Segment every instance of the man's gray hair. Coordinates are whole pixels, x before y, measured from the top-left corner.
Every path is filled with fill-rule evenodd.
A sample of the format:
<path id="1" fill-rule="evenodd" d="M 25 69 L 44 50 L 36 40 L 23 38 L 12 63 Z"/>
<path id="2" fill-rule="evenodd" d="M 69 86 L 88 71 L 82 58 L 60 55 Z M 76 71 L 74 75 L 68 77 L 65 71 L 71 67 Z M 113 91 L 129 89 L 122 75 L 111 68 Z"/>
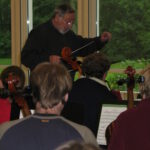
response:
<path id="1" fill-rule="evenodd" d="M 75 10 L 68 4 L 62 4 L 58 6 L 57 6 L 54 11 L 54 13 L 52 17 L 53 19 L 58 13 L 58 15 L 63 17 L 66 13 L 75 13 Z"/>

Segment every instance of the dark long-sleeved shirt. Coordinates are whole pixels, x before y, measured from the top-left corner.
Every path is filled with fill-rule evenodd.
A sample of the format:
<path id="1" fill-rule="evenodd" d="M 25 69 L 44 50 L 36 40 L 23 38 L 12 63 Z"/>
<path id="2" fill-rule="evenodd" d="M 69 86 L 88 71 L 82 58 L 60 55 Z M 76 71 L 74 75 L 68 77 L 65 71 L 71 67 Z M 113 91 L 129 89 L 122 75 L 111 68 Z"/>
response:
<path id="1" fill-rule="evenodd" d="M 21 61 L 25 66 L 30 68 L 31 70 L 38 64 L 42 62 L 49 61 L 49 56 L 52 55 L 56 55 L 61 56 L 61 54 L 62 48 L 67 47 L 71 48 L 72 51 L 74 51 L 82 46 L 89 45 L 78 51 L 73 54 L 73 56 L 85 56 L 93 52 L 102 48 L 102 47 L 106 44 L 100 41 L 100 37 L 90 38 L 84 38 L 80 36 L 77 35 L 72 31 L 71 30 L 64 34 L 61 34 L 52 24 L 50 20 L 45 23 L 42 24 L 35 28 L 31 31 L 25 44 L 21 53 Z"/>

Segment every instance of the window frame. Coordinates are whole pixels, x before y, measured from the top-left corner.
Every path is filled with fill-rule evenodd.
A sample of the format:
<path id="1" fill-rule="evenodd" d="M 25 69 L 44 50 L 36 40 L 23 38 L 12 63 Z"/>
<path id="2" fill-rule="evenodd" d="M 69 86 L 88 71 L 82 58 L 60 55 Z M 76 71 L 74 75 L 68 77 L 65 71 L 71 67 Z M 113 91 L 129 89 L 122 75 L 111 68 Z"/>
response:
<path id="1" fill-rule="evenodd" d="M 27 24 L 28 12 L 29 11 L 28 8 L 29 8 L 28 4 L 28 0 L 11 0 L 11 51 L 12 65 L 22 66 L 21 63 L 20 59 L 21 57 L 21 50 L 27 38 L 29 30 L 28 28 L 29 28 Z M 78 34 L 83 36 L 84 37 L 93 37 L 100 34 L 97 32 L 99 31 L 98 26 L 99 28 L 98 21 L 99 16 L 98 11 L 98 3 L 100 3 L 100 0 L 77 0 L 77 4 L 78 8 L 77 12 L 78 20 Z M 124 69 L 110 69 L 110 71 L 108 72 L 115 73 L 124 73 Z M 137 72 L 137 73 L 141 71 L 141 69 L 139 69 L 135 71 Z M 4 67 L 4 66 L 0 66 L 1 67 L 5 68 Z"/>

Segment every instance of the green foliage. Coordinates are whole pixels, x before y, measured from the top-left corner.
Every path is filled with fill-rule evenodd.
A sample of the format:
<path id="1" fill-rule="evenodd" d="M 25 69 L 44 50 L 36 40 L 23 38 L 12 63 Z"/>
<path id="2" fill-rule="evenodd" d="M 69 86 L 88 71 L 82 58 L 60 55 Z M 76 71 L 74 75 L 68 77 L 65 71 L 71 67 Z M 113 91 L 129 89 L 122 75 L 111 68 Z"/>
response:
<path id="1" fill-rule="evenodd" d="M 10 65 L 11 63 L 11 59 L 9 58 L 0 58 L 0 65 Z"/>
<path id="2" fill-rule="evenodd" d="M 0 58 L 10 58 L 11 56 L 11 38 L 10 31 L 2 32 L 0 30 Z"/>
<path id="3" fill-rule="evenodd" d="M 125 84 L 124 84 L 121 86 L 118 85 L 117 82 L 118 81 L 121 79 L 125 79 L 127 76 L 127 75 L 119 73 L 109 73 L 107 76 L 106 80 L 108 81 L 108 84 L 111 89 L 113 89 L 123 91 L 127 90 L 127 88 Z"/>
<path id="4" fill-rule="evenodd" d="M 113 69 L 117 68 L 120 69 L 126 69 L 127 66 L 131 66 L 136 69 L 141 69 L 145 68 L 149 63 L 150 65 L 150 59 L 146 59 L 142 58 L 143 59 L 133 60 L 135 61 L 129 60 L 128 59 L 123 61 L 122 61 L 118 63 L 112 64 L 111 67 Z"/>
<path id="5" fill-rule="evenodd" d="M 106 31 L 106 30 L 111 32 L 112 34 L 112 40 L 103 50 L 110 58 L 113 62 L 120 61 L 128 59 L 133 60 L 144 58 L 146 59 L 150 58 L 150 49 L 149 45 L 150 41 L 150 25 L 149 27 L 150 21 L 150 1 L 148 0 L 140 1 L 142 0 L 113 0 L 109 1 L 101 0 L 100 7 L 100 26 L 101 32 Z"/>
<path id="6" fill-rule="evenodd" d="M 115 68 L 121 69 L 125 69 L 129 66 L 131 66 L 135 69 L 143 69 L 148 65 L 150 64 L 150 59 L 146 59 L 142 58 L 143 59 L 139 59 L 134 61 L 128 60 L 122 61 L 118 63 L 116 63 L 112 65 L 111 64 L 111 69 L 117 69 Z M 128 85 L 124 84 L 121 86 L 117 85 L 117 81 L 121 79 L 126 79 L 127 77 L 127 75 L 126 74 L 118 73 L 108 73 L 106 80 L 107 80 L 111 89 L 114 89 L 122 91 L 126 91 L 127 90 L 127 86 Z M 135 85 L 134 91 L 138 91 L 138 86 L 139 86 L 137 82 Z M 139 75 L 137 73 L 135 76 L 136 80 L 137 79 Z"/>
<path id="7" fill-rule="evenodd" d="M 10 14 L 10 0 L 0 0 L 0 57 L 7 58 L 7 57 L 10 58 L 11 52 L 11 25 L 10 21 L 11 23 Z"/>
<path id="8" fill-rule="evenodd" d="M 122 91 L 126 91 L 127 89 L 127 83 L 125 83 L 122 85 L 118 85 L 117 82 L 118 81 L 121 79 L 127 80 L 127 75 L 126 74 L 118 73 L 108 73 L 107 78 L 106 79 L 110 88 L 116 90 Z M 139 91 L 139 84 L 136 80 L 138 79 L 139 75 L 137 74 L 134 75 L 135 79 L 136 83 L 135 81 L 135 86 L 133 90 L 135 91 Z"/>

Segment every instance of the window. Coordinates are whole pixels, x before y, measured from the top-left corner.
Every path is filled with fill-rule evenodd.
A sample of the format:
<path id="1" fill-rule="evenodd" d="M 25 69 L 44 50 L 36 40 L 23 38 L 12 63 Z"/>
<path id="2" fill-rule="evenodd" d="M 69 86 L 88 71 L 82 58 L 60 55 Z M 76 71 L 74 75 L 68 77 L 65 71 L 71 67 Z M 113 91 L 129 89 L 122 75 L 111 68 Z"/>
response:
<path id="1" fill-rule="evenodd" d="M 70 4 L 76 11 L 77 7 L 77 1 L 75 0 L 56 0 L 58 1 L 54 0 L 33 0 L 33 27 L 34 27 L 50 19 L 53 13 L 53 11 L 57 5 L 64 3 L 70 3 Z M 73 25 L 73 30 L 76 31 L 77 31 L 77 23 L 75 23 L 74 27 Z"/>
<path id="2" fill-rule="evenodd" d="M 112 41 L 107 45 L 103 51 L 108 55 L 111 60 L 113 64 L 111 69 L 124 69 L 129 65 L 136 69 L 142 69 L 148 64 L 150 64 L 150 46 L 149 48 L 150 40 L 150 13 L 149 9 L 150 5 L 150 1 L 146 0 L 140 1 L 142 0 L 123 1 L 125 0 L 112 0 L 108 1 L 104 0 L 99 0 L 100 20 L 99 24 L 100 28 L 100 32 L 107 31 L 111 32 L 112 34 Z M 117 79 L 123 76 L 118 74 Z M 111 81 L 115 80 L 115 76 Z"/>
<path id="3" fill-rule="evenodd" d="M 0 0 L 0 67 L 1 69 L 5 67 L 5 65 L 7 65 L 11 64 L 11 26 L 10 9 L 10 0 Z"/>

